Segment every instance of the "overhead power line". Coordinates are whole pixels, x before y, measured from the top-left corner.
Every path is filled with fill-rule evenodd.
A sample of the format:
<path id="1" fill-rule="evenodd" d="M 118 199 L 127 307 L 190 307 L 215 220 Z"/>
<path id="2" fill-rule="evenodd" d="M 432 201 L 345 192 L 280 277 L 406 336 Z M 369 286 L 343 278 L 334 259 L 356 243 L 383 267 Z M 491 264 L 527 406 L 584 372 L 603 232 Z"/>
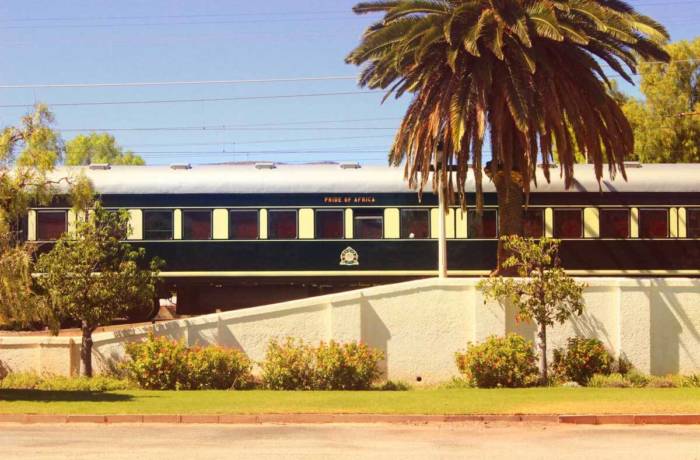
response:
<path id="1" fill-rule="evenodd" d="M 343 92 L 308 93 L 262 96 L 251 96 L 231 97 L 209 98 L 177 99 L 145 100 L 115 101 L 90 101 L 59 103 L 46 103 L 52 107 L 102 106 L 117 105 L 148 105 L 163 104 L 186 103 L 219 102 L 253 100 L 264 100 L 285 99 L 355 95 L 360 95 L 382 93 L 384 91 L 347 91 Z M 2 104 L 0 108 L 21 108 L 32 107 L 36 104 Z"/>
<path id="2" fill-rule="evenodd" d="M 205 85 L 226 85 L 249 84 L 281 83 L 292 82 L 344 81 L 357 80 L 357 76 L 319 76 L 317 77 L 300 77 L 257 79 L 208 80 L 170 81 L 144 82 L 99 83 L 57 83 L 35 84 L 0 84 L 0 89 L 35 89 L 58 88 L 95 88 L 118 87 L 139 87 L 172 86 Z"/>
<path id="3" fill-rule="evenodd" d="M 257 127 L 223 126 L 203 126 L 181 127 L 152 127 L 104 128 L 58 128 L 59 131 L 66 132 L 113 132 L 144 131 L 183 131 L 187 132 L 226 131 L 343 131 L 347 130 L 352 131 L 369 131 L 376 130 L 395 131 L 396 127 L 312 127 Z"/>

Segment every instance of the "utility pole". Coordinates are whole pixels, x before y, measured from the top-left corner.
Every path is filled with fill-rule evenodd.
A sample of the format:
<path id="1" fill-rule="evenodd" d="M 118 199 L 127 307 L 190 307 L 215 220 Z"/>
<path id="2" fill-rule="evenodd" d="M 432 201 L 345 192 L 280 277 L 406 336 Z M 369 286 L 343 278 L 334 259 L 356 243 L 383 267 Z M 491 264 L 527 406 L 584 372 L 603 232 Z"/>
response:
<path id="1" fill-rule="evenodd" d="M 439 278 L 447 278 L 447 250 L 446 227 L 447 200 L 445 186 L 442 182 L 439 185 L 439 191 L 438 195 L 439 199 L 439 229 L 438 252 L 438 274 Z"/>

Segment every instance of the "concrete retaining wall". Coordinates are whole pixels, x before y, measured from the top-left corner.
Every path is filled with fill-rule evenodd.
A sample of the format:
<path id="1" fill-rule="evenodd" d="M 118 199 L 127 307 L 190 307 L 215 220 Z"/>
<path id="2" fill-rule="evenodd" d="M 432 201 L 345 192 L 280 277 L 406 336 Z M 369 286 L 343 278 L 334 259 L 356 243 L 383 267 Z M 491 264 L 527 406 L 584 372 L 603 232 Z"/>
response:
<path id="1" fill-rule="evenodd" d="M 453 353 L 464 348 L 469 341 L 480 341 L 489 336 L 516 332 L 534 340 L 535 325 L 515 322 L 515 311 L 496 303 L 485 303 L 475 279 L 427 279 L 324 296 L 158 324 L 154 327 L 157 334 L 183 340 L 190 345 L 218 344 L 242 349 L 254 360 L 262 360 L 270 338 L 298 337 L 314 342 L 333 339 L 338 341 L 361 340 L 385 352 L 386 359 L 382 366 L 388 378 L 415 382 L 419 376 L 425 384 L 446 380 L 457 374 Z M 549 349 L 564 345 L 566 338 L 574 335 L 599 338 L 617 354 L 624 353 L 640 371 L 656 374 L 700 372 L 700 279 L 666 279 L 587 278 L 585 314 L 565 325 L 549 329 Z M 37 370 L 69 375 L 79 373 L 79 338 L 15 337 L 0 337 L 0 360 L 14 371 Z M 123 358 L 123 342 L 143 339 L 151 331 L 151 326 L 94 335 L 94 360 L 97 369 L 104 369 L 108 361 Z"/>

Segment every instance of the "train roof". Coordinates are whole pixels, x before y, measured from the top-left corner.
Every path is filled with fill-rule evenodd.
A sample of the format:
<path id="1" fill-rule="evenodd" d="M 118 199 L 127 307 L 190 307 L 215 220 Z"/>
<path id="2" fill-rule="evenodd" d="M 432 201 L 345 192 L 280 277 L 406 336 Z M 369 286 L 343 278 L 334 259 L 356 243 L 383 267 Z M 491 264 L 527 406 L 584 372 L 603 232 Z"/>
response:
<path id="1" fill-rule="evenodd" d="M 295 164 L 250 164 L 157 166 L 61 167 L 52 172 L 52 178 L 73 177 L 83 172 L 92 182 L 97 192 L 103 194 L 248 194 L 321 193 L 325 194 L 404 193 L 412 193 L 404 179 L 402 167 L 329 164 L 296 165 Z M 600 183 L 596 180 L 592 165 L 575 165 L 574 184 L 569 190 L 565 189 L 560 169 L 550 169 L 551 182 L 547 183 L 542 171 L 538 170 L 538 185 L 532 188 L 532 193 L 617 192 L 691 192 L 700 193 L 700 164 L 646 164 L 626 167 L 627 182 L 618 173 L 613 181 L 606 172 Z M 488 193 L 496 191 L 489 180 L 484 177 L 484 191 Z M 470 172 L 467 187 L 468 191 L 474 191 L 474 178 Z"/>

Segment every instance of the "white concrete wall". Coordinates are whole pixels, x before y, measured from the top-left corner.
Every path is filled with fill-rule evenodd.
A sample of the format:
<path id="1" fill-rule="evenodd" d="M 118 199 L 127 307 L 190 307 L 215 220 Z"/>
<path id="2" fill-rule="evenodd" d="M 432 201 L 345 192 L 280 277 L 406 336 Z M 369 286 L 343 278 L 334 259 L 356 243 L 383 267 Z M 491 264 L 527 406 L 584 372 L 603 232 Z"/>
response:
<path id="1" fill-rule="evenodd" d="M 190 345 L 218 344 L 243 349 L 253 360 L 262 361 L 268 341 L 273 338 L 298 337 L 313 342 L 334 339 L 340 341 L 361 340 L 383 351 L 387 357 L 382 366 L 388 378 L 415 382 L 419 375 L 425 384 L 446 380 L 457 374 L 453 353 L 464 348 L 469 341 L 480 341 L 489 336 L 516 332 L 534 340 L 534 325 L 515 322 L 515 312 L 496 303 L 486 303 L 476 287 L 477 279 L 427 279 L 324 296 L 158 324 L 154 327 L 157 334 L 184 340 Z M 675 279 L 586 278 L 586 314 L 565 325 L 551 328 L 548 337 L 550 349 L 563 345 L 567 338 L 574 335 L 599 338 L 617 354 L 624 353 L 639 370 L 656 374 L 700 372 L 700 280 Z M 33 369 L 63 374 L 76 374 L 79 370 L 79 339 L 36 337 L 0 337 L 0 360 L 15 371 Z M 151 326 L 94 335 L 94 358 L 97 369 L 104 368 L 108 361 L 123 358 L 123 342 L 142 339 L 151 331 Z"/>

